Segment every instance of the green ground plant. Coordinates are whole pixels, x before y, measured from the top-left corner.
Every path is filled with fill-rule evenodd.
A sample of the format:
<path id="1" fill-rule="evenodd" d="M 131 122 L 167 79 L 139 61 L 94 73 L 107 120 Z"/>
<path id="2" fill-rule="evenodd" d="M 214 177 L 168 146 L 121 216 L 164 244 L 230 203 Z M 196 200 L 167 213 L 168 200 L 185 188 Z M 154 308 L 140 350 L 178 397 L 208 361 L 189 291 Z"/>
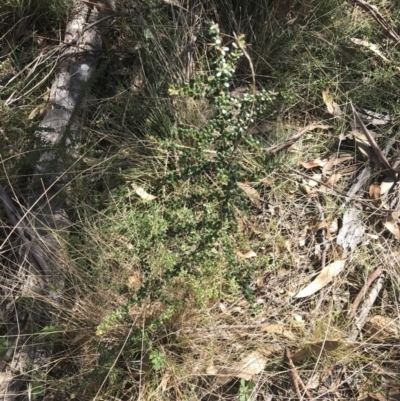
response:
<path id="1" fill-rule="evenodd" d="M 237 183 L 243 178 L 242 160 L 245 153 L 261 153 L 260 143 L 247 131 L 256 118 L 263 115 L 267 104 L 273 97 L 265 91 L 252 95 L 246 93 L 241 97 L 232 97 L 229 90 L 236 63 L 243 56 L 244 38 L 239 36 L 229 47 L 224 44 L 225 39 L 216 24 L 210 22 L 209 33 L 211 41 L 209 49 L 210 72 L 198 76 L 190 83 L 170 88 L 170 94 L 184 99 L 203 100 L 213 111 L 213 117 L 202 127 L 193 128 L 183 126 L 177 121 L 168 138 L 153 137 L 154 147 L 172 156 L 165 175 L 155 182 L 151 188 L 162 200 L 142 201 L 128 210 L 124 220 L 116 225 L 112 216 L 112 207 L 107 231 L 130 235 L 129 241 L 135 249 L 144 279 L 141 288 L 133 293 L 129 302 L 120 312 L 111 315 L 121 317 L 128 312 L 130 305 L 147 299 L 171 302 L 170 285 L 175 278 L 181 277 L 197 289 L 197 297 L 204 306 L 211 299 L 220 296 L 217 284 L 225 275 L 245 289 L 251 278 L 247 264 L 239 264 L 234 253 L 234 241 L 232 237 L 237 231 L 236 214 L 238 210 L 246 208 L 247 199 Z M 203 289 L 205 276 L 211 285 L 208 291 Z M 220 267 L 227 262 L 230 266 L 221 274 Z M 112 323 L 109 315 L 102 329 Z M 156 247 L 159 251 L 159 258 L 153 253 Z"/>

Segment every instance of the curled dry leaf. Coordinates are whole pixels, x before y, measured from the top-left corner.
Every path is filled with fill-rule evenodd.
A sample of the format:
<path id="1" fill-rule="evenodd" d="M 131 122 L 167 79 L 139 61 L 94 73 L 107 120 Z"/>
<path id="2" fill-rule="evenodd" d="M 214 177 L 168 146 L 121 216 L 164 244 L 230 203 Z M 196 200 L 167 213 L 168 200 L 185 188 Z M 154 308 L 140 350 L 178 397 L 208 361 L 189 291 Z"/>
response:
<path id="1" fill-rule="evenodd" d="M 217 376 L 216 384 L 223 385 L 235 378 L 239 378 L 248 381 L 252 380 L 255 376 L 263 371 L 267 362 L 267 359 L 271 354 L 281 352 L 281 347 L 275 344 L 271 344 L 270 346 L 258 349 L 246 356 L 240 361 L 234 363 L 228 367 L 217 367 L 213 364 L 206 368 L 206 373 L 209 375 Z"/>
<path id="2" fill-rule="evenodd" d="M 353 157 L 352 155 L 345 153 L 338 153 L 340 154 L 335 153 L 330 156 L 328 160 L 323 167 L 322 171 L 325 175 L 328 171 L 332 170 L 333 167 L 338 165 L 344 162 L 352 159 Z"/>
<path id="3" fill-rule="evenodd" d="M 386 217 L 384 224 L 385 228 L 389 230 L 396 238 L 398 240 L 400 240 L 400 229 L 398 225 L 397 220 L 392 216 L 394 215 L 390 215 Z"/>
<path id="4" fill-rule="evenodd" d="M 235 248 L 234 252 L 236 255 L 244 259 L 248 259 L 252 258 L 257 257 L 257 254 L 253 251 L 251 250 L 245 253 L 242 253 L 240 250 L 236 249 Z"/>
<path id="5" fill-rule="evenodd" d="M 244 183 L 238 182 L 237 184 L 239 188 L 243 190 L 250 200 L 255 206 L 260 207 L 260 196 L 257 190 L 252 187 L 251 185 Z"/>
<path id="6" fill-rule="evenodd" d="M 300 159 L 300 163 L 304 168 L 309 169 L 317 167 L 322 167 L 326 164 L 327 160 L 322 160 L 319 158 L 315 159 L 315 160 L 308 162 L 301 160 Z"/>
<path id="7" fill-rule="evenodd" d="M 292 357 L 293 362 L 296 363 L 300 362 L 303 360 L 312 356 L 319 356 L 323 352 L 336 350 L 341 344 L 341 340 L 327 340 L 313 344 L 310 344 L 306 346 L 298 352 Z"/>
<path id="8" fill-rule="evenodd" d="M 345 260 L 339 260 L 328 265 L 320 272 L 313 282 L 312 282 L 295 296 L 295 298 L 300 298 L 309 296 L 315 293 L 331 282 L 333 278 L 337 276 L 343 269 L 345 265 Z"/>
<path id="9" fill-rule="evenodd" d="M 334 101 L 332 95 L 329 94 L 329 88 L 327 88 L 322 92 L 322 96 L 325 104 L 327 108 L 328 113 L 335 117 L 340 117 L 342 113 L 340 108 L 338 104 Z"/>
<path id="10" fill-rule="evenodd" d="M 381 340 L 386 340 L 390 338 L 399 338 L 400 332 L 400 327 L 399 320 L 390 318 L 386 316 L 376 315 L 369 318 L 368 319 L 364 327 L 366 331 L 365 334 L 368 336 L 375 336 Z"/>
<path id="11" fill-rule="evenodd" d="M 395 181 L 394 179 L 390 177 L 386 177 L 382 182 L 380 186 L 380 192 L 381 196 L 382 196 L 389 192 L 395 183 Z"/>
<path id="12" fill-rule="evenodd" d="M 137 184 L 132 183 L 131 185 L 133 189 L 134 189 L 136 193 L 141 199 L 146 200 L 152 201 L 153 200 L 157 197 L 146 192 L 143 188 L 136 185 Z"/>
<path id="13" fill-rule="evenodd" d="M 329 177 L 328 181 L 327 179 L 327 184 L 331 185 L 335 185 L 341 178 L 342 177 L 341 173 L 336 173 Z"/>
<path id="14" fill-rule="evenodd" d="M 278 323 L 273 323 L 275 324 L 267 324 L 261 327 L 260 331 L 263 332 L 274 334 L 278 334 L 286 338 L 291 340 L 295 340 L 296 336 L 290 331 L 288 329 L 286 325 Z"/>
<path id="15" fill-rule="evenodd" d="M 379 184 L 375 183 L 374 183 L 370 185 L 369 191 L 369 195 L 371 199 L 376 200 L 380 199 L 381 193 L 381 187 Z"/>

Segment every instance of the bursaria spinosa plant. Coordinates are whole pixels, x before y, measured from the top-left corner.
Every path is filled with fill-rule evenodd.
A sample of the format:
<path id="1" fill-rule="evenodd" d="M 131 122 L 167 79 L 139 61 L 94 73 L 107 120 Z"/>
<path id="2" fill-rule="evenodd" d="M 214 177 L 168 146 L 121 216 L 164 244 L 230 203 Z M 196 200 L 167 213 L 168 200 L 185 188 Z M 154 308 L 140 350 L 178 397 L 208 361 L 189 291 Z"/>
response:
<path id="1" fill-rule="evenodd" d="M 146 240 L 147 223 L 136 245 L 140 255 L 140 266 L 143 276 L 142 287 L 132 293 L 128 305 L 118 310 L 111 320 L 118 316 L 122 317 L 127 313 L 129 305 L 142 302 L 145 298 L 163 300 L 174 310 L 174 304 L 181 301 L 171 296 L 171 283 L 180 276 L 199 302 L 206 304 L 208 299 L 217 297 L 221 290 L 217 278 L 224 274 L 231 286 L 245 288 L 251 278 L 251 267 L 236 259 L 235 251 L 236 211 L 245 208 L 248 200 L 237 183 L 248 178 L 249 172 L 242 167 L 245 154 L 261 152 L 259 142 L 247 131 L 255 118 L 266 111 L 267 102 L 271 101 L 272 95 L 264 90 L 255 94 L 245 94 L 237 98 L 231 95 L 230 86 L 238 60 L 242 57 L 245 46 L 243 35 L 231 40 L 221 34 L 217 25 L 210 22 L 209 31 L 211 42 L 208 47 L 207 73 L 200 74 L 190 82 L 171 87 L 168 93 L 185 101 L 192 100 L 195 104 L 199 99 L 212 113 L 201 126 L 181 124 L 179 115 L 170 131 L 163 137 L 151 137 L 162 155 L 168 155 L 166 168 L 150 190 L 159 196 L 150 203 L 142 203 L 135 206 L 133 221 L 137 222 L 157 212 L 159 230 L 150 229 Z M 102 332 L 111 324 L 105 321 L 99 328 Z M 159 251 L 159 257 L 154 257 L 155 250 Z M 229 43 L 224 45 L 225 38 Z"/>
<path id="2" fill-rule="evenodd" d="M 248 133 L 249 125 L 254 122 L 255 117 L 265 112 L 267 102 L 272 100 L 272 95 L 264 90 L 256 94 L 245 94 L 240 97 L 232 97 L 230 91 L 230 82 L 235 72 L 237 62 L 243 55 L 245 44 L 243 35 L 237 37 L 228 45 L 224 45 L 224 37 L 221 33 L 217 24 L 209 23 L 209 33 L 211 40 L 208 50 L 209 69 L 208 74 L 199 74 L 192 82 L 170 88 L 169 93 L 174 96 L 197 98 L 203 98 L 212 106 L 214 111 L 213 116 L 206 125 L 200 128 L 189 128 L 176 125 L 174 135 L 180 142 L 191 143 L 190 147 L 174 149 L 179 154 L 179 170 L 173 169 L 171 175 L 180 180 L 209 180 L 209 184 L 217 184 L 217 188 L 214 193 L 221 203 L 221 218 L 227 217 L 232 211 L 236 197 L 240 192 L 237 186 L 241 157 L 242 152 L 249 151 L 256 152 L 260 150 L 258 141 Z M 216 158 L 210 158 L 210 150 L 216 152 Z M 174 148 L 176 144 L 168 144 Z"/>

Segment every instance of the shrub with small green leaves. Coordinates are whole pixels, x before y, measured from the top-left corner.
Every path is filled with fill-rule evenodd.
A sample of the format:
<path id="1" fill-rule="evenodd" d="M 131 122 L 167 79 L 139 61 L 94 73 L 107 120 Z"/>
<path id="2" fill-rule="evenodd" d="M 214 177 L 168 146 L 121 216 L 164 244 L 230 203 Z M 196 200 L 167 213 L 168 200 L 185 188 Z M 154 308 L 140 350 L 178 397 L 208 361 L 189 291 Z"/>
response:
<path id="1" fill-rule="evenodd" d="M 167 170 L 153 186 L 151 191 L 159 195 L 159 200 L 154 200 L 151 205 L 145 202 L 135 205 L 128 213 L 134 221 L 131 231 L 138 225 L 137 220 L 150 215 L 154 204 L 160 202 L 164 230 L 159 235 L 146 237 L 147 228 L 136 236 L 135 246 L 143 275 L 143 283 L 140 289 L 132 292 L 128 305 L 112 317 L 125 315 L 130 304 L 141 302 L 145 299 L 162 300 L 171 306 L 180 302 L 171 294 L 169 285 L 178 277 L 194 290 L 204 292 L 196 295 L 196 300 L 202 304 L 220 295 L 221 287 L 217 279 L 220 275 L 220 267 L 224 266 L 224 283 L 236 289 L 238 284 L 244 290 L 251 277 L 251 269 L 247 261 L 238 261 L 234 251 L 234 237 L 237 227 L 235 211 L 246 208 L 248 200 L 236 183 L 247 178 L 248 172 L 242 167 L 245 153 L 261 152 L 259 142 L 247 132 L 257 116 L 265 112 L 267 103 L 273 97 L 266 91 L 235 97 L 230 94 L 230 83 L 235 72 L 237 62 L 242 57 L 245 44 L 242 36 L 237 37 L 229 46 L 224 44 L 224 38 L 216 24 L 210 23 L 209 30 L 211 41 L 208 50 L 209 72 L 201 74 L 190 82 L 169 88 L 170 95 L 205 102 L 213 114 L 202 127 L 186 126 L 177 121 L 167 137 L 151 137 L 163 154 L 175 155 L 168 158 Z M 163 254 L 171 256 L 167 259 L 164 255 L 155 263 L 153 255 L 163 248 Z M 110 320 L 106 320 L 99 328 L 100 332 L 110 325 Z M 120 232 L 127 236 L 129 232 L 129 225 Z M 124 221 L 130 221 L 125 213 Z M 115 227 L 121 223 L 112 223 Z"/>
<path id="2" fill-rule="evenodd" d="M 169 89 L 171 96 L 204 100 L 213 111 L 213 115 L 203 127 L 180 126 L 179 121 L 171 132 L 171 138 L 161 140 L 156 138 L 157 144 L 170 154 L 177 156 L 170 164 L 168 173 L 160 180 L 159 187 L 161 191 L 171 193 L 189 183 L 191 190 L 179 196 L 169 197 L 166 203 L 166 210 L 173 224 L 169 234 L 185 238 L 184 244 L 194 251 L 185 254 L 181 261 L 172 272 L 167 272 L 167 278 L 180 274 L 183 268 L 187 271 L 193 265 L 206 264 L 217 257 L 213 250 L 215 244 L 219 243 L 231 266 L 237 265 L 229 238 L 236 225 L 235 210 L 244 208 L 247 201 L 237 183 L 249 173 L 243 170 L 243 156 L 246 152 L 261 153 L 260 144 L 247 130 L 256 117 L 266 112 L 267 102 L 271 101 L 272 95 L 265 90 L 251 95 L 247 93 L 240 97 L 231 96 L 230 83 L 235 72 L 237 63 L 244 53 L 245 44 L 243 35 L 238 37 L 228 46 L 224 44 L 224 37 L 220 32 L 218 25 L 210 22 L 209 29 L 211 40 L 208 51 L 209 72 L 201 74 L 190 82 Z M 186 210 L 191 218 L 180 218 L 177 214 L 176 210 Z M 197 273 L 195 268 L 192 273 Z"/>
<path id="3" fill-rule="evenodd" d="M 162 144 L 168 150 L 179 155 L 177 165 L 171 166 L 171 170 L 163 180 L 173 186 L 190 179 L 191 184 L 208 185 L 209 190 L 200 195 L 196 193 L 197 201 L 206 204 L 216 200 L 221 204 L 220 213 L 221 224 L 225 219 L 232 219 L 235 206 L 240 206 L 242 193 L 237 185 L 241 171 L 241 152 L 245 151 L 260 152 L 259 143 L 247 132 L 250 124 L 254 122 L 255 117 L 265 112 L 267 101 L 271 101 L 271 94 L 264 90 L 254 95 L 245 94 L 241 97 L 233 97 L 229 91 L 230 83 L 236 68 L 236 64 L 243 55 L 243 49 L 245 45 L 243 36 L 239 36 L 230 46 L 225 45 L 217 24 L 210 23 L 209 33 L 213 42 L 209 46 L 209 62 L 211 69 L 209 74 L 202 74 L 191 82 L 170 89 L 171 95 L 205 99 L 214 109 L 214 115 L 202 129 L 187 127 L 175 126 L 173 135 L 177 142 L 166 141 Z M 179 143 L 188 143 L 192 146 L 180 147 Z M 217 153 L 215 158 L 210 157 L 210 151 Z"/>

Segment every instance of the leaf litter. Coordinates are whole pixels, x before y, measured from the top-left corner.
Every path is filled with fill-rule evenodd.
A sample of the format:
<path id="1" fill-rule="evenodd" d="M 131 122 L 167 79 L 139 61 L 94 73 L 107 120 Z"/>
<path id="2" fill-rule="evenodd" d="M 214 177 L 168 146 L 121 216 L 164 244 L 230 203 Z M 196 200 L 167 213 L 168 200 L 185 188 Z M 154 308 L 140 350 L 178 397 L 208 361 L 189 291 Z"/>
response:
<path id="1" fill-rule="evenodd" d="M 276 274 L 268 273 L 262 278 L 257 278 L 257 285 L 252 288 L 256 293 L 257 304 L 261 309 L 256 321 L 264 322 L 258 330 L 244 328 L 239 334 L 225 332 L 223 337 L 227 339 L 231 336 L 233 349 L 238 350 L 246 349 L 257 339 L 255 350 L 239 357 L 237 353 L 232 357 L 222 354 L 205 369 L 207 373 L 215 376 L 216 384 L 223 385 L 234 379 L 254 380 L 265 370 L 272 355 L 283 351 L 282 346 L 289 345 L 294 351 L 294 363 L 301 363 L 311 357 L 322 358 L 343 346 L 348 347 L 351 342 L 348 338 L 333 338 L 324 332 L 325 337 L 323 341 L 313 341 L 301 347 L 299 340 L 301 336 L 292 325 L 281 322 L 282 319 L 301 324 L 304 330 L 311 323 L 309 313 L 303 305 L 308 305 L 307 299 L 322 290 L 344 271 L 347 265 L 351 275 L 354 267 L 353 257 L 365 242 L 365 232 L 371 239 L 373 233 L 364 215 L 372 201 L 365 202 L 366 198 L 378 202 L 389 192 L 395 181 L 392 177 L 380 178 L 375 181 L 371 181 L 373 170 L 368 166 L 351 170 L 352 174 L 349 178 L 341 174 L 349 165 L 353 166 L 356 156 L 346 149 L 346 153 L 339 151 L 332 154 L 298 161 L 300 165 L 310 173 L 309 189 L 339 184 L 351 187 L 338 203 L 344 209 L 341 215 L 331 213 L 331 209 L 317 219 L 309 217 L 303 210 L 289 216 L 285 205 L 289 203 L 290 195 L 275 204 L 274 196 L 267 195 L 275 186 L 276 176 L 266 177 L 258 183 L 258 191 L 249 184 L 241 183 L 241 188 L 253 204 L 261 207 L 260 199 L 265 199 L 266 211 L 259 218 L 254 217 L 251 223 L 255 228 L 251 230 L 252 235 L 264 241 L 269 237 L 268 221 L 277 221 L 289 233 L 296 236 L 296 241 L 292 241 L 290 265 L 279 269 Z M 294 265 L 303 270 L 310 261 L 311 251 L 310 242 L 316 240 L 323 231 L 330 259 L 339 259 L 324 267 L 310 284 L 296 294 L 288 284 L 286 272 L 293 271 Z M 275 245 L 274 249 L 263 251 L 262 245 L 257 252 L 235 250 L 236 255 L 243 259 L 252 259 L 257 256 L 257 264 L 268 257 L 283 260 L 288 253 L 282 245 Z M 234 306 L 225 309 L 226 320 L 232 312 L 232 325 L 237 325 L 237 319 L 246 319 L 246 307 L 241 307 L 240 314 Z M 372 159 L 370 142 L 360 130 L 354 137 L 356 145 L 363 144 L 367 156 Z M 388 231 L 393 231 L 396 238 L 397 215 L 388 217 L 380 216 L 382 222 L 389 222 Z M 365 334 L 372 338 L 370 326 L 375 324 L 372 329 L 384 331 L 371 317 L 365 325 Z M 272 353 L 262 347 L 258 339 L 262 338 L 263 344 L 276 341 L 279 335 L 278 345 Z M 323 193 L 319 191 L 319 201 L 323 204 L 323 197 L 331 197 L 332 193 Z M 328 303 L 331 297 L 326 297 L 327 292 L 321 292 L 323 303 Z M 334 294 L 342 289 L 336 286 L 331 290 Z M 301 193 L 292 192 L 294 200 Z M 279 204 L 279 213 L 267 211 L 277 209 Z M 265 312 L 269 321 L 262 320 Z M 239 339 L 244 344 L 233 344 Z M 360 335 L 358 329 L 351 334 Z M 247 321 L 252 314 L 249 309 Z M 281 237 L 277 244 L 283 243 Z M 248 339 L 249 345 L 244 345 Z"/>

